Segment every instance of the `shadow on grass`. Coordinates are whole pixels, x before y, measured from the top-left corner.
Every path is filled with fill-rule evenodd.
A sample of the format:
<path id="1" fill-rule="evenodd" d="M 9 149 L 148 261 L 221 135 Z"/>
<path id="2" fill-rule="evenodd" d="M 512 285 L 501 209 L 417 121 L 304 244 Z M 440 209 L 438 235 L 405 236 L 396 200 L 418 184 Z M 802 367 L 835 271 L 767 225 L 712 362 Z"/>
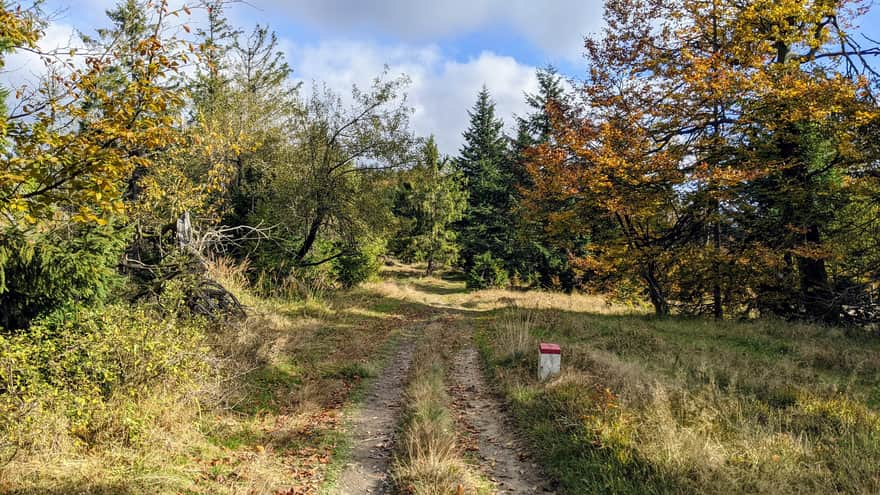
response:
<path id="1" fill-rule="evenodd" d="M 427 277 L 426 268 L 400 265 L 382 267 L 381 271 L 381 275 L 386 278 L 401 280 L 423 279 Z M 459 270 L 449 268 L 441 270 L 435 270 L 431 276 L 447 282 L 460 282 L 464 283 L 467 279 L 466 274 Z"/>
<path id="2" fill-rule="evenodd" d="M 426 273 L 424 269 L 408 266 L 395 265 L 393 266 L 387 266 L 380 269 L 381 276 L 384 278 L 389 278 L 403 280 L 424 277 Z"/>
<path id="3" fill-rule="evenodd" d="M 459 270 L 448 270 L 440 274 L 440 279 L 451 282 L 466 282 L 467 278 L 466 274 Z"/>
<path id="4" fill-rule="evenodd" d="M 824 434 L 823 442 L 836 442 L 837 421 L 823 412 L 811 412 L 798 405 L 804 397 L 819 397 L 818 403 L 837 404 L 843 390 L 849 399 L 872 408 L 869 392 L 880 380 L 880 366 L 871 364 L 871 352 L 880 352 L 880 342 L 842 337 L 839 331 L 818 327 L 805 328 L 801 334 L 778 331 L 778 326 L 791 324 L 766 319 L 752 322 L 720 322 L 648 315 L 612 315 L 551 309 L 519 309 L 511 311 L 532 313 L 526 328 L 533 339 L 557 342 L 563 347 L 563 368 L 586 374 L 602 384 L 620 377 L 649 380 L 667 377 L 699 398 L 702 390 L 710 389 L 738 404 L 732 411 L 760 422 L 771 410 L 773 417 L 791 418 L 780 426 L 780 434 L 801 438 Z M 498 384 L 508 387 L 504 394 L 518 428 L 528 440 L 548 475 L 559 483 L 560 493 L 693 493 L 707 490 L 706 482 L 691 477 L 685 472 L 674 472 L 639 453 L 637 446 L 615 441 L 615 420 L 603 416 L 595 423 L 596 410 L 588 384 L 563 381 L 552 386 L 538 385 L 534 377 L 534 355 L 495 359 L 489 341 L 504 350 L 504 327 L 492 326 L 493 319 L 509 309 L 499 309 L 473 321 L 482 329 L 477 333 L 485 363 Z M 867 472 L 840 468 L 832 455 L 820 460 L 837 475 L 872 476 Z M 860 353 L 851 365 L 828 363 L 810 357 L 819 352 L 830 357 Z M 707 479 L 725 478 L 733 468 L 699 465 Z M 619 361 L 622 371 L 633 370 L 632 376 L 615 374 L 613 364 Z M 874 434 L 858 433 L 855 439 L 866 442 Z M 754 491 L 749 485 L 731 492 Z M 858 487 L 867 493 L 873 491 L 867 485 Z M 870 448 L 858 453 L 870 457 Z M 523 321 L 513 317 L 513 327 Z M 761 480 L 772 485 L 772 477 Z"/>
<path id="5" fill-rule="evenodd" d="M 586 401 L 589 396 L 580 386 L 573 386 L 567 391 L 554 390 L 551 394 L 543 391 L 522 395 L 510 401 L 510 410 L 519 429 L 524 433 L 546 472 L 554 481 L 562 493 L 668 494 L 694 493 L 693 488 L 685 486 L 633 450 L 606 444 L 585 426 L 581 418 L 571 416 L 570 402 Z"/>
<path id="6" fill-rule="evenodd" d="M 463 286 L 458 285 L 452 286 L 444 286 L 418 281 L 413 281 L 411 285 L 424 293 L 436 295 L 445 295 L 464 294 L 469 291 Z"/>
<path id="7" fill-rule="evenodd" d="M 485 328 L 506 309 L 480 309 L 476 300 L 471 307 L 451 308 L 443 304 L 389 296 L 358 289 L 334 296 L 327 312 L 320 315 L 320 327 L 312 331 L 304 345 L 284 351 L 291 364 L 267 367 L 245 377 L 250 387 L 236 411 L 253 420 L 266 413 L 284 414 L 304 387 L 318 388 L 314 401 L 322 408 L 341 408 L 356 401 L 392 346 L 399 329 L 442 315 L 460 317 L 476 327 Z M 702 355 L 741 364 L 743 369 L 772 364 L 779 359 L 794 359 L 791 340 L 767 335 L 760 326 L 655 317 L 651 315 L 611 315 L 573 309 L 534 309 L 538 316 L 531 336 L 555 340 L 566 347 L 585 345 L 635 361 L 670 363 L 670 374 L 681 368 L 688 374 Z M 619 450 L 603 446 L 577 417 L 571 419 L 555 398 L 541 391 L 509 400 L 511 411 L 521 430 L 544 461 L 544 467 L 566 493 L 682 493 L 694 490 L 630 449 L 622 457 Z M 346 439 L 335 427 L 319 427 L 302 430 L 292 429 L 271 433 L 250 427 L 216 431 L 216 442 L 231 449 L 270 445 L 288 451 L 305 447 L 333 450 L 335 464 Z M 461 281 L 460 273 L 441 274 L 443 282 L 426 280 L 420 270 L 396 267 L 385 272 L 386 277 L 400 280 L 426 295 L 442 296 L 466 293 L 463 286 L 448 283 Z M 774 407 L 788 407 L 791 403 L 789 389 L 764 389 L 744 383 L 739 385 Z M 526 365 L 514 363 L 494 363 L 498 369 Z M 570 400 L 578 400 L 579 390 L 572 389 Z M 695 373 L 687 379 L 705 379 Z M 725 377 L 716 377 L 721 384 Z"/>
<path id="8" fill-rule="evenodd" d="M 79 481 L 77 482 L 61 482 L 43 485 L 39 485 L 32 488 L 20 489 L 10 489 L 6 492 L 6 488 L 0 485 L 0 493 L 7 495 L 139 495 L 145 493 L 143 488 L 132 487 L 131 485 L 122 483 L 109 483 L 105 484 L 100 482 Z"/>

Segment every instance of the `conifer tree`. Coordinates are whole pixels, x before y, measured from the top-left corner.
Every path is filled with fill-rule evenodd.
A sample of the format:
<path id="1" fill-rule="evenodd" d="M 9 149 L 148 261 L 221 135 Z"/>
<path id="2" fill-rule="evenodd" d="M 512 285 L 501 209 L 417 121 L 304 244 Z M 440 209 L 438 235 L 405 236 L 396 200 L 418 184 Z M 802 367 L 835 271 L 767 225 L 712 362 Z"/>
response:
<path id="1" fill-rule="evenodd" d="M 443 265 L 454 261 L 458 251 L 456 234 L 451 225 L 462 218 L 466 202 L 466 197 L 461 185 L 459 174 L 451 171 L 448 159 L 441 159 L 433 136 L 423 146 L 420 160 L 415 167 L 405 173 L 395 192 L 393 210 L 402 223 L 402 227 L 391 247 L 404 261 L 423 261 L 427 263 L 426 273 L 430 275 L 438 265 Z"/>
<path id="2" fill-rule="evenodd" d="M 571 96 L 566 93 L 562 78 L 553 66 L 536 70 L 538 89 L 537 93 L 526 94 L 525 99 L 530 108 L 530 113 L 517 118 L 517 137 L 513 140 L 511 162 L 515 186 L 514 191 L 516 203 L 517 239 L 515 260 L 519 273 L 537 274 L 539 284 L 544 287 L 559 288 L 569 291 L 574 288 L 576 277 L 568 259 L 570 251 L 579 252 L 578 246 L 584 241 L 579 237 L 570 239 L 565 248 L 559 243 L 549 239 L 542 222 L 528 215 L 526 210 L 520 207 L 522 196 L 520 191 L 532 187 L 532 182 L 526 166 L 532 147 L 552 142 L 554 121 L 563 118 L 572 108 Z"/>
<path id="3" fill-rule="evenodd" d="M 512 254 L 511 248 L 515 233 L 515 226 L 510 215 L 513 203 L 514 180 L 510 168 L 507 140 L 503 132 L 503 123 L 495 114 L 495 105 L 484 85 L 473 108 L 469 113 L 470 125 L 463 135 L 465 142 L 456 163 L 464 178 L 468 195 L 468 203 L 465 216 L 459 226 L 461 245 L 461 264 L 466 269 L 470 269 L 476 256 L 489 252 L 496 258 L 509 261 Z"/>
<path id="4" fill-rule="evenodd" d="M 230 25 L 225 15 L 225 0 L 210 0 L 205 6 L 207 13 L 207 27 L 196 29 L 195 33 L 200 45 L 201 53 L 200 61 L 191 91 L 196 111 L 205 111 L 211 108 L 221 96 L 221 92 L 227 90 L 230 82 L 228 72 L 228 53 L 236 43 L 241 31 L 234 28 Z"/>
<path id="5" fill-rule="evenodd" d="M 525 99 L 531 110 L 527 115 L 517 119 L 518 130 L 517 145 L 520 149 L 551 140 L 553 136 L 553 112 L 560 112 L 564 114 L 571 106 L 571 97 L 567 94 L 563 85 L 563 79 L 559 74 L 556 68 L 552 66 L 548 66 L 535 71 L 538 82 L 538 92 L 531 94 L 527 94 Z"/>
<path id="6" fill-rule="evenodd" d="M 302 108 L 297 96 L 299 85 L 289 84 L 288 79 L 292 71 L 279 48 L 277 35 L 264 26 L 257 25 L 248 35 L 236 39 L 229 53 L 233 101 L 228 105 L 226 119 L 242 130 L 236 132 L 241 135 L 246 134 L 260 144 L 229 158 L 233 168 L 234 181 L 230 184 L 229 207 L 225 220 L 232 225 L 260 223 L 254 216 L 260 203 L 266 201 L 271 194 L 266 178 L 271 174 L 272 162 L 284 147 L 282 136 L 288 131 L 290 118 Z"/>

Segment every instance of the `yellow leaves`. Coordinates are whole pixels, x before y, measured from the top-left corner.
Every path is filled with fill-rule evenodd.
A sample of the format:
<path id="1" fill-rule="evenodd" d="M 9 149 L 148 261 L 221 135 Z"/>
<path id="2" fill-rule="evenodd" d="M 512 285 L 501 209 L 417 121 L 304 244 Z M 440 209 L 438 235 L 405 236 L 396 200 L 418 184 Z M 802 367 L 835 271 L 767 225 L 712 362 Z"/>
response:
<path id="1" fill-rule="evenodd" d="M 79 223 L 97 223 L 102 219 L 99 217 L 92 211 L 86 208 L 81 208 L 79 212 L 75 214 L 70 218 L 72 222 Z"/>
<path id="2" fill-rule="evenodd" d="M 834 253 L 829 247 L 824 245 L 807 243 L 790 249 L 791 253 L 798 257 L 815 260 L 829 259 L 833 257 Z"/>
<path id="3" fill-rule="evenodd" d="M 870 123 L 880 118 L 880 111 L 875 107 L 870 110 L 864 109 L 860 109 L 855 112 L 853 119 L 853 125 L 865 125 Z"/>
<path id="4" fill-rule="evenodd" d="M 52 74 L 60 93 L 46 96 L 45 106 L 52 111 L 38 113 L 33 120 L 17 122 L 8 134 L 10 154 L 0 175 L 0 213 L 14 222 L 34 222 L 55 217 L 57 212 L 74 211 L 72 221 L 102 224 L 112 215 L 124 213 L 125 208 L 120 196 L 134 167 L 150 170 L 158 153 L 180 141 L 180 108 L 184 99 L 178 90 L 169 88 L 161 81 L 181 65 L 180 55 L 173 46 L 151 35 L 137 43 L 135 53 L 125 63 L 130 75 L 120 88 L 106 85 L 106 70 L 120 64 L 121 50 L 108 50 L 108 56 L 86 58 L 84 68 L 71 68 L 69 73 Z M 0 9 L 0 35 L 7 35 L 20 41 L 36 40 L 37 33 L 20 31 L 33 25 L 31 20 Z M 66 126 L 67 121 L 84 122 L 81 128 Z M 89 105 L 83 105 L 85 94 L 89 99 Z M 55 117 L 66 120 L 57 123 Z"/>
<path id="5" fill-rule="evenodd" d="M 27 201 L 22 198 L 16 198 L 9 202 L 8 207 L 9 211 L 16 213 L 23 213 L 28 210 L 28 206 Z"/>
<path id="6" fill-rule="evenodd" d="M 6 40 L 14 46 L 23 46 L 34 47 L 41 35 L 39 24 L 36 21 L 30 14 L 20 9 L 13 10 L 4 5 L 0 10 L 0 37 Z"/>

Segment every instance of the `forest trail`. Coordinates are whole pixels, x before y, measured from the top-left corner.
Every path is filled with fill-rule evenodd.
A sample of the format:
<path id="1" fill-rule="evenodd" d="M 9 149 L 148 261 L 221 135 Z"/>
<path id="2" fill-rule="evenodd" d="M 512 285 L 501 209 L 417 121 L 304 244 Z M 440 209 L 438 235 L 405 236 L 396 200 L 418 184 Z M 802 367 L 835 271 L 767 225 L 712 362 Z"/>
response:
<path id="1" fill-rule="evenodd" d="M 450 376 L 450 392 L 460 425 L 474 437 L 481 469 L 495 485 L 498 493 L 532 494 L 548 492 L 547 484 L 541 476 L 535 463 L 530 461 L 531 457 L 513 433 L 501 403 L 493 394 L 486 382 L 480 367 L 478 353 L 473 347 L 466 347 L 456 355 L 454 366 L 458 373 Z"/>
<path id="2" fill-rule="evenodd" d="M 415 278 L 412 273 L 405 273 L 379 284 L 378 290 L 386 295 L 426 306 L 431 312 L 431 325 L 415 324 L 404 332 L 397 349 L 385 368 L 371 385 L 361 406 L 352 412 L 350 420 L 353 447 L 333 492 L 340 495 L 381 494 L 394 493 L 392 474 L 396 444 L 395 438 L 407 398 L 404 391 L 415 348 L 425 332 L 442 331 L 437 325 L 445 325 L 444 330 L 453 332 L 461 337 L 459 344 L 443 351 L 451 351 L 446 370 L 446 386 L 462 451 L 474 453 L 467 462 L 491 487 L 489 493 L 550 493 L 538 468 L 515 435 L 502 405 L 485 379 L 472 338 L 476 318 L 484 311 L 508 305 L 509 301 L 499 300 L 484 301 L 465 291 L 463 282 L 435 279 Z"/>
<path id="3" fill-rule="evenodd" d="M 417 336 L 417 330 L 411 330 L 404 334 L 397 350 L 372 386 L 361 407 L 355 411 L 351 420 L 352 449 L 349 461 L 346 465 L 338 481 L 337 493 L 341 495 L 370 494 L 387 493 L 390 487 L 389 467 L 392 457 L 393 438 L 398 421 L 403 399 L 403 386 L 411 364 Z"/>

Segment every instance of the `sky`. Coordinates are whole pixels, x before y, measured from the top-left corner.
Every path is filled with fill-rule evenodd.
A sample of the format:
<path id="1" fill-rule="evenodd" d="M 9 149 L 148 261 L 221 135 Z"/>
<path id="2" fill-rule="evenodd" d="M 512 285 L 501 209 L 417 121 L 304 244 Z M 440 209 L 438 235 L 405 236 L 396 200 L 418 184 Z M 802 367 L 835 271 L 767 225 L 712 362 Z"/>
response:
<path id="1" fill-rule="evenodd" d="M 467 123 L 467 110 L 471 108 L 481 87 L 486 84 L 497 104 L 497 111 L 513 133 L 514 116 L 527 112 L 523 94 L 537 89 L 535 69 L 552 63 L 564 73 L 575 77 L 584 71 L 581 56 L 584 34 L 598 31 L 601 25 L 601 0 L 592 0 L 294 0 L 283 1 L 249 0 L 226 8 L 231 23 L 247 31 L 256 24 L 267 25 L 277 33 L 295 79 L 305 81 L 304 88 L 311 88 L 311 81 L 324 82 L 341 94 L 351 93 L 352 84 L 365 86 L 387 66 L 393 75 L 404 73 L 411 78 L 407 102 L 414 110 L 411 127 L 419 136 L 435 135 L 442 153 L 453 155 L 458 152 Z M 54 17 L 41 46 L 46 49 L 67 45 L 75 28 L 88 34 L 107 23 L 104 12 L 113 6 L 115 0 L 47 0 L 42 7 Z M 8 61 L 6 79 L 16 82 L 32 77 L 38 64 L 33 56 L 23 54 Z M 194 13 L 192 24 L 198 24 L 199 13 Z"/>
<path id="2" fill-rule="evenodd" d="M 341 94 L 349 93 L 353 84 L 365 86 L 387 66 L 393 75 L 405 73 L 413 80 L 408 90 L 408 104 L 413 107 L 412 128 L 419 136 L 435 135 L 442 153 L 457 154 L 468 121 L 467 110 L 471 108 L 481 87 L 486 84 L 509 131 L 513 132 L 514 116 L 527 112 L 524 95 L 537 89 L 536 69 L 551 64 L 568 77 L 579 78 L 586 70 L 582 57 L 583 37 L 601 32 L 602 0 L 249 0 L 229 6 L 226 12 L 232 24 L 247 31 L 256 24 L 267 25 L 279 35 L 280 46 L 294 72 L 293 77 L 311 87 L 311 81 L 323 82 Z M 107 23 L 105 13 L 115 0 L 46 0 L 43 7 L 54 18 L 41 45 L 44 49 L 67 45 L 75 29 L 88 33 Z M 32 77 L 38 64 L 31 55 L 22 54 L 7 61 L 7 71 L 0 78 L 14 83 Z M 862 30 L 880 40 L 880 4 L 862 20 Z M 198 25 L 201 15 L 196 11 L 190 25 Z"/>

